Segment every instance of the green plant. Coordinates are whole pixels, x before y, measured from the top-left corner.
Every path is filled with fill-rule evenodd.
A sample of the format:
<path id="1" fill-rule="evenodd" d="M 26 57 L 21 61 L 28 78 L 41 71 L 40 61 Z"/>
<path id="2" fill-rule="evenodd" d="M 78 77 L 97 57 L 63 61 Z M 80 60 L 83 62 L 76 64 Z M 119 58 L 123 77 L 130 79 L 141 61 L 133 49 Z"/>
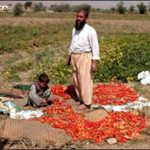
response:
<path id="1" fill-rule="evenodd" d="M 13 12 L 14 10 L 14 14 L 15 16 L 19 16 L 23 13 L 22 4 L 21 3 L 17 3 L 15 6 Z"/>
<path id="2" fill-rule="evenodd" d="M 135 91 L 136 91 L 141 95 L 145 95 L 146 91 L 141 84 L 142 83 L 137 82 L 135 84 L 134 82 L 134 87 L 133 87 Z"/>
<path id="3" fill-rule="evenodd" d="M 147 9 L 147 5 L 146 7 L 143 2 L 139 4 L 138 3 L 137 7 L 140 14 L 142 14 L 146 13 Z"/>
<path id="4" fill-rule="evenodd" d="M 32 6 L 32 2 L 26 2 L 24 5 L 25 9 L 30 8 Z"/>
<path id="5" fill-rule="evenodd" d="M 135 11 L 135 7 L 134 6 L 130 6 L 129 8 L 129 12 L 132 13 Z"/>
<path id="6" fill-rule="evenodd" d="M 72 9 L 70 9 L 74 12 L 77 12 L 81 9 L 85 9 L 90 12 L 92 9 L 91 5 L 87 4 L 80 4 L 82 5 L 78 5 L 72 6 Z"/>
<path id="7" fill-rule="evenodd" d="M 126 10 L 126 8 L 124 6 L 124 2 L 119 2 L 117 5 L 117 9 L 118 13 L 123 14 L 125 14 Z"/>
<path id="8" fill-rule="evenodd" d="M 45 11 L 45 7 L 44 7 L 42 2 L 40 2 L 34 5 L 34 9 L 32 9 L 36 12 L 43 11 Z"/>
<path id="9" fill-rule="evenodd" d="M 150 66 L 149 60 L 150 61 L 149 40 L 149 34 L 136 34 L 132 33 L 130 34 L 119 34 L 111 35 L 107 37 L 100 41 L 101 51 L 101 59 L 99 63 L 98 62 L 97 70 L 94 75 L 95 82 L 106 82 L 119 81 L 126 82 L 130 80 L 131 81 L 137 81 L 137 77 L 138 73 L 144 70 L 148 70 Z"/>
<path id="10" fill-rule="evenodd" d="M 62 4 L 60 5 L 55 4 L 51 5 L 49 9 L 57 12 L 68 12 L 72 9 L 71 8 L 69 4 Z"/>
<path id="11" fill-rule="evenodd" d="M 1 73 L 0 74 L 2 76 L 7 80 L 12 81 L 20 81 L 21 80 L 17 72 L 14 68 L 9 67 L 5 69 L 6 70 Z"/>

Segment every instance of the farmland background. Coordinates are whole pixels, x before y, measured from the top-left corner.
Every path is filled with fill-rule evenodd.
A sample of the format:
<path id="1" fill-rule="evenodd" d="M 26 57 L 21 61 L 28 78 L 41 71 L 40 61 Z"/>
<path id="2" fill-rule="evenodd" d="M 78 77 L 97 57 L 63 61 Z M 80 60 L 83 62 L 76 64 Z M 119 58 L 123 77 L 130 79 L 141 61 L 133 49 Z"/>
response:
<path id="1" fill-rule="evenodd" d="M 66 13 L 34 12 L 27 12 L 21 17 L 14 17 L 13 13 L 0 13 L 0 54 L 0 76 L 2 80 L 23 82 L 31 81 L 35 81 L 40 73 L 45 72 L 50 76 L 51 83 L 55 84 L 60 83 L 65 84 L 72 83 L 71 67 L 66 67 L 66 60 L 71 39 L 71 33 L 74 26 L 76 14 L 72 12 Z M 150 16 L 146 14 L 142 15 L 138 14 L 123 15 L 119 14 L 111 14 L 91 13 L 87 23 L 93 26 L 96 30 L 98 34 L 100 49 L 101 60 L 98 63 L 98 67 L 96 73 L 94 73 L 94 82 L 120 82 L 137 81 L 137 76 L 139 72 L 149 70 L 150 64 Z"/>

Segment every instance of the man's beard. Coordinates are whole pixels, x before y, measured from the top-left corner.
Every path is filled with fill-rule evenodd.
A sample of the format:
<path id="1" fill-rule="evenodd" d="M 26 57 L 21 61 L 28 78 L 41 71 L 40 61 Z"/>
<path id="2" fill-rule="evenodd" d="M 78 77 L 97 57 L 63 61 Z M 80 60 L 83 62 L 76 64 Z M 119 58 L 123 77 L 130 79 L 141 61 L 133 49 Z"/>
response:
<path id="1" fill-rule="evenodd" d="M 81 30 L 84 25 L 85 25 L 86 21 L 82 21 L 79 25 L 76 19 L 76 21 L 75 26 L 76 30 Z"/>

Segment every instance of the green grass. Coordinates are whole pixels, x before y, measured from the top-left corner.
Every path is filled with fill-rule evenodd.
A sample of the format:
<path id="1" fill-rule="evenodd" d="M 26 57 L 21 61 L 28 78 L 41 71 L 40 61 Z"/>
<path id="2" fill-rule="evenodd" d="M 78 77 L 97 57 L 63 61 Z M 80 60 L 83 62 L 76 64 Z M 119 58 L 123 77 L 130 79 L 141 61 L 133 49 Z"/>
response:
<path id="1" fill-rule="evenodd" d="M 51 24 L 47 24 L 39 26 L 28 26 L 30 25 L 25 26 L 19 25 L 15 26 L 7 25 L 0 25 L 0 54 L 4 53 L 5 52 L 12 53 L 16 51 L 14 50 L 20 50 L 28 52 L 29 50 L 30 49 L 34 47 L 41 47 L 51 45 L 54 47 L 57 47 L 65 44 L 70 42 L 71 36 L 71 31 L 72 25 L 68 23 L 64 24 L 60 23 L 60 24 L 53 25 Z M 64 33 L 65 30 L 65 35 Z"/>
<path id="2" fill-rule="evenodd" d="M 148 91 L 144 89 L 142 85 L 138 82 L 135 82 L 134 85 L 134 87 L 133 87 L 135 91 L 136 91 L 141 95 L 146 95 L 144 94 Z"/>
<path id="3" fill-rule="evenodd" d="M 91 12 L 89 16 L 89 18 L 96 19 L 103 19 L 120 20 L 150 20 L 150 16 L 147 14 L 142 15 L 140 14 L 121 14 L 115 13 L 117 14 L 101 13 Z M 24 12 L 24 15 L 23 13 L 22 17 L 26 17 L 41 18 L 75 18 L 76 16 L 76 12 L 71 12 L 67 13 L 63 12 L 59 13 L 43 12 Z M 13 13 L 11 12 L 2 13 L 1 11 L 0 16 L 1 17 L 14 17 Z"/>
<path id="4" fill-rule="evenodd" d="M 48 23 L 38 24 L 33 23 L 33 24 L 23 23 L 15 25 L 8 24 L 6 25 L 0 25 L 0 55 L 2 56 L 11 53 L 16 55 L 5 60 L 0 60 L 0 62 L 4 68 L 1 74 L 7 79 L 12 80 L 23 80 L 23 75 L 20 79 L 19 74 L 22 72 L 27 72 L 29 69 L 31 72 L 31 76 L 28 76 L 29 80 L 35 80 L 41 72 L 46 72 L 50 77 L 52 83 L 70 83 L 72 80 L 71 67 L 65 67 L 66 59 L 68 54 L 68 50 L 71 40 L 72 29 L 74 25 L 73 19 L 66 21 L 60 20 L 56 23 L 54 18 L 53 21 Z M 146 30 L 148 25 L 144 28 L 145 24 L 141 27 L 135 22 L 127 24 L 121 24 L 115 21 L 113 22 L 105 21 L 104 18 L 109 18 L 112 14 L 91 14 L 91 18 L 94 15 L 95 18 L 102 17 L 103 21 L 95 19 L 96 20 L 89 20 L 89 24 L 93 26 L 97 31 L 99 39 L 101 59 L 98 64 L 97 71 L 94 75 L 94 82 L 109 82 L 120 81 L 124 82 L 131 81 L 137 81 L 137 74 L 142 71 L 150 69 L 150 43 L 150 38 L 149 31 Z M 62 14 L 62 18 L 73 17 L 74 13 L 55 13 L 56 17 L 60 17 Z M 41 17 L 40 15 L 52 15 L 48 17 L 53 17 L 54 13 L 44 14 L 46 13 L 28 13 L 24 15 L 32 16 L 37 15 Z M 140 17 L 138 16 L 130 15 L 136 18 L 136 17 L 142 20 L 144 19 L 141 17 L 148 17 L 145 15 Z M 120 15 L 113 15 L 119 19 L 126 16 Z M 18 53 L 18 52 L 27 54 L 25 56 Z"/>

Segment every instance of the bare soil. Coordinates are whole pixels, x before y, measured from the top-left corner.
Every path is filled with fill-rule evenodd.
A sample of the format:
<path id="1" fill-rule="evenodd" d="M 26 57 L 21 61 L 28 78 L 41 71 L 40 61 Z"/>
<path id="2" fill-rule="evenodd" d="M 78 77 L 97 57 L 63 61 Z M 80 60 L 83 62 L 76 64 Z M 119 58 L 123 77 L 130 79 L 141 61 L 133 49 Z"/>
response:
<path id="1" fill-rule="evenodd" d="M 146 131 L 142 133 L 142 140 L 133 140 L 126 143 L 117 143 L 113 145 L 109 145 L 105 140 L 103 143 L 97 144 L 91 141 L 87 141 L 73 142 L 73 140 L 62 131 L 53 128 L 49 125 L 45 125 L 38 122 L 39 129 L 36 130 L 36 137 L 41 137 L 42 134 L 41 131 L 39 136 L 38 132 L 42 126 L 43 129 L 46 126 L 46 129 L 51 132 L 48 137 L 50 142 L 42 142 L 42 143 L 35 139 L 31 138 L 32 129 L 37 125 L 33 126 L 26 120 L 21 120 L 28 126 L 22 126 L 26 132 L 19 132 L 19 128 L 18 129 L 14 127 L 17 133 L 23 133 L 14 139 L 3 135 L 4 131 L 8 131 L 6 127 L 9 127 L 9 132 L 14 134 L 10 129 L 13 129 L 9 125 L 10 123 L 19 125 L 20 120 L 13 120 L 11 123 L 9 116 L 0 114 L 0 149 L 43 149 L 62 148 L 66 149 L 67 148 L 72 149 L 70 148 L 77 149 L 149 149 L 150 145 L 150 109 L 147 109 L 142 112 L 142 115 L 147 117 L 147 127 Z M 89 23 L 94 25 L 95 24 L 100 24 L 96 26 L 97 30 L 102 28 L 104 32 L 122 32 L 120 31 L 129 32 L 150 32 L 150 21 L 122 20 L 109 20 L 93 19 L 89 19 Z M 15 17 L 13 18 L 0 18 L 0 24 L 5 25 L 9 24 L 14 25 L 39 25 L 47 23 L 55 23 L 74 22 L 74 19 L 52 18 L 33 18 Z M 14 103 L 22 108 L 23 108 L 24 104 L 24 100 L 28 95 L 17 89 L 12 88 L 14 85 L 19 84 L 31 85 L 33 83 L 24 81 L 25 82 L 11 82 L 7 81 L 0 77 L 0 92 L 10 93 L 22 96 L 24 99 L 14 99 Z M 71 99 L 66 102 L 72 106 L 75 112 L 80 113 L 85 112 L 88 119 L 95 121 L 99 119 L 103 119 L 107 115 L 106 111 L 101 109 L 95 110 L 77 111 L 74 99 Z M 150 100 L 150 86 L 142 86 L 138 84 L 132 83 L 127 84 L 132 88 L 136 87 L 140 90 L 139 92 L 141 96 L 141 94 Z M 1 62 L 5 61 L 14 57 L 14 54 L 2 54 L 0 57 Z M 1 63 L 0 70 L 3 70 L 2 66 L 5 65 Z M 27 54 L 20 53 L 21 56 L 26 56 Z M 30 128 L 31 134 L 27 133 Z M 28 75 L 28 72 L 25 74 Z"/>
<path id="2" fill-rule="evenodd" d="M 43 124 L 39 122 L 35 121 L 31 122 L 32 121 L 24 120 L 10 119 L 8 115 L 2 115 L 1 113 L 0 118 L 0 148 L 7 149 L 30 149 L 32 148 L 41 149 L 51 148 L 49 149 L 55 148 L 59 148 L 90 149 L 149 149 L 150 145 L 150 117 L 147 117 L 147 124 L 148 128 L 145 132 L 141 133 L 142 139 L 143 140 L 134 140 L 130 141 L 127 143 L 118 143 L 111 145 L 106 141 L 102 142 L 104 143 L 97 144 L 91 141 L 87 141 L 73 142 L 72 138 L 64 133 L 64 131 L 57 129 L 52 128 L 49 124 Z M 84 112 L 86 114 L 86 118 L 92 121 L 100 120 L 104 118 L 108 115 L 106 111 L 102 109 L 94 110 L 89 110 L 79 111 L 76 109 L 77 107 L 74 99 L 71 99 L 66 102 L 72 106 L 75 112 L 80 113 Z M 30 85 L 32 83 L 24 83 L 26 82 L 19 83 L 15 82 L 11 83 L 3 80 L 0 80 L 0 91 L 16 94 L 20 95 L 26 98 L 27 94 L 23 93 L 20 89 L 15 89 L 12 87 L 16 84 L 28 84 Z M 24 99 L 14 99 L 14 103 L 24 109 L 23 107 L 24 103 Z M 149 95 L 150 88 L 149 86 L 143 86 L 143 87 L 145 91 L 145 97 L 148 93 Z M 150 108 L 143 113 L 144 116 L 149 116 L 150 112 Z M 128 86 L 132 87 L 132 88 L 137 85 L 133 83 L 129 83 Z M 43 142 L 38 142 L 41 140 Z M 54 96 L 57 97 L 59 96 Z M 31 135 L 33 134 L 34 136 Z"/>

